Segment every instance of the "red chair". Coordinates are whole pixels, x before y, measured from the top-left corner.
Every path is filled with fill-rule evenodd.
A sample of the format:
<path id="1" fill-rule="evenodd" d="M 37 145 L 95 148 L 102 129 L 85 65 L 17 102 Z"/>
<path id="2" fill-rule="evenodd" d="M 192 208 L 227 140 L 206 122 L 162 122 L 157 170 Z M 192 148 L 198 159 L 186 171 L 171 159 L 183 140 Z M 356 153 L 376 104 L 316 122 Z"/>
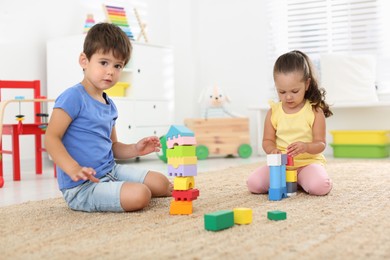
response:
<path id="1" fill-rule="evenodd" d="M 0 141 L 0 151 L 1 155 L 0 164 L 0 180 L 2 180 L 3 172 L 3 159 L 4 154 L 12 154 L 13 172 L 13 181 L 20 181 L 20 161 L 19 138 L 20 135 L 34 135 L 35 139 L 35 169 L 37 174 L 42 174 L 42 153 L 46 151 L 42 146 L 42 137 L 45 133 L 45 130 L 41 127 L 46 123 L 42 121 L 41 102 L 34 102 L 34 123 L 24 123 L 21 125 L 17 123 L 13 124 L 2 124 L 2 133 Z M 32 89 L 33 93 L 34 99 L 38 99 L 42 98 L 40 95 L 40 80 L 28 81 L 0 81 L 0 102 L 1 100 L 1 89 Z M 12 143 L 12 150 L 2 150 L 2 141 L 3 135 L 11 135 Z"/>

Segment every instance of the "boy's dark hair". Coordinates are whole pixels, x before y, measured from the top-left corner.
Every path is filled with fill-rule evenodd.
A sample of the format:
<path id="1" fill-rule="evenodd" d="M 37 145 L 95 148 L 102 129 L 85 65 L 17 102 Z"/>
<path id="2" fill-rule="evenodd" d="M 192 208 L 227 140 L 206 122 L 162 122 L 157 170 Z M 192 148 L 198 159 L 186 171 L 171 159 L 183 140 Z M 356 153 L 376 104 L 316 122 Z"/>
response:
<path id="1" fill-rule="evenodd" d="M 325 117 L 329 117 L 333 114 L 330 109 L 328 104 L 325 102 L 325 98 L 326 92 L 324 88 L 320 88 L 315 74 L 314 67 L 311 62 L 308 56 L 302 52 L 297 50 L 292 51 L 282 55 L 277 59 L 275 63 L 273 73 L 275 79 L 275 74 L 282 73 L 288 73 L 297 71 L 301 71 L 303 74 L 303 81 L 310 79 L 310 84 L 305 94 L 304 98 L 310 101 L 316 110 L 320 108 L 323 110 Z"/>
<path id="2" fill-rule="evenodd" d="M 91 28 L 88 32 L 84 42 L 83 51 L 88 59 L 89 60 L 95 52 L 101 51 L 105 54 L 112 51 L 115 58 L 119 59 L 124 61 L 126 65 L 130 59 L 131 54 L 132 50 L 132 46 L 128 37 L 122 29 L 117 26 L 113 24 L 107 23 L 98 23 Z"/>

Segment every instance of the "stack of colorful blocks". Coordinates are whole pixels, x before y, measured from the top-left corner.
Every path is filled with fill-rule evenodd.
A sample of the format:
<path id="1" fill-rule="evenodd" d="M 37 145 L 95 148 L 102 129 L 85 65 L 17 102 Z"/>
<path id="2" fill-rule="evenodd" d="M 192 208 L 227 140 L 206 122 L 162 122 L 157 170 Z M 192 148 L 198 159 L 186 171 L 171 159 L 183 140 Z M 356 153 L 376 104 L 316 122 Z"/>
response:
<path id="1" fill-rule="evenodd" d="M 192 202 L 199 196 L 199 190 L 194 188 L 195 186 L 195 181 L 194 177 L 197 173 L 196 140 L 193 132 L 184 126 L 172 125 L 166 135 L 167 150 L 166 151 L 168 167 L 168 175 L 174 177 L 173 185 L 174 184 L 172 196 L 175 199 L 171 201 L 170 208 L 170 215 L 187 215 L 192 214 L 193 210 Z"/>
<path id="2" fill-rule="evenodd" d="M 269 196 L 269 200 L 276 201 L 296 194 L 297 186 L 297 170 L 287 170 L 286 167 L 294 165 L 293 158 L 285 154 L 268 154 L 267 157 L 267 164 L 270 170 L 270 181 Z"/>

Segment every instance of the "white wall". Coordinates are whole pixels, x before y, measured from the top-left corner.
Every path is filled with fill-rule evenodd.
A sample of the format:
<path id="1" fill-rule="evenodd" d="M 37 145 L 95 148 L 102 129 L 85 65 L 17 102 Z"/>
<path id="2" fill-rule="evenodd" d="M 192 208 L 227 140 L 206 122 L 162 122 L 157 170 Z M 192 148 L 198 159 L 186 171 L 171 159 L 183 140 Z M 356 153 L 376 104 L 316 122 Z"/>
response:
<path id="1" fill-rule="evenodd" d="M 215 0 L 211 1 L 203 0 L 194 1 L 172 0 L 171 19 L 172 17 L 171 36 L 172 44 L 175 48 L 176 65 L 175 69 L 176 81 L 176 113 L 177 123 L 182 123 L 185 118 L 200 116 L 201 106 L 198 102 L 202 89 L 214 84 L 223 88 L 232 100 L 230 106 L 232 111 L 251 118 L 251 136 L 253 148 L 257 145 L 255 138 L 257 130 L 255 124 L 255 114 L 247 108 L 267 102 L 269 94 L 269 77 L 266 72 L 268 67 L 266 54 L 267 38 L 267 25 L 264 1 L 249 0 L 245 1 L 233 0 Z"/>

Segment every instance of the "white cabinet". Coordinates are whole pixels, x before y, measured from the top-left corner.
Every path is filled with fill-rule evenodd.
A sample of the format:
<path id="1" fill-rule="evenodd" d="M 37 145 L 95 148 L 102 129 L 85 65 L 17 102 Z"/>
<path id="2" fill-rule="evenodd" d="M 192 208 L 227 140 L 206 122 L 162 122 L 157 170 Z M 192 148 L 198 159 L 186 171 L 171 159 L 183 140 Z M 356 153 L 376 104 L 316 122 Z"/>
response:
<path id="1" fill-rule="evenodd" d="M 132 143 L 137 141 L 144 137 L 153 135 L 160 136 L 166 134 L 170 126 L 174 120 L 173 116 L 174 114 L 172 102 L 168 101 L 148 101 L 130 100 L 126 98 L 115 98 L 114 101 L 118 109 L 119 115 L 116 124 L 116 129 L 119 140 L 125 143 Z"/>
<path id="2" fill-rule="evenodd" d="M 111 97 L 117 106 L 119 115 L 116 123 L 116 127 L 118 138 L 121 142 L 128 143 L 133 143 L 144 137 L 152 135 L 160 136 L 165 134 L 174 121 L 174 80 L 173 51 L 170 47 L 153 45 L 142 43 L 132 42 L 133 50 L 131 60 L 122 73 L 120 81 L 129 83 L 130 87 L 126 89 L 124 97 Z M 55 98 L 67 88 L 72 86 L 81 81 L 83 77 L 82 70 L 78 62 L 78 57 L 82 51 L 85 34 L 52 40 L 47 43 L 47 88 L 48 98 Z"/>
<path id="3" fill-rule="evenodd" d="M 133 78 L 132 81 L 131 91 L 130 95 L 137 99 L 150 100 L 165 100 L 169 101 L 174 99 L 173 79 L 173 54 L 172 49 L 156 46 L 152 47 L 145 44 L 133 44 L 133 55 L 129 66 L 132 71 Z"/>

